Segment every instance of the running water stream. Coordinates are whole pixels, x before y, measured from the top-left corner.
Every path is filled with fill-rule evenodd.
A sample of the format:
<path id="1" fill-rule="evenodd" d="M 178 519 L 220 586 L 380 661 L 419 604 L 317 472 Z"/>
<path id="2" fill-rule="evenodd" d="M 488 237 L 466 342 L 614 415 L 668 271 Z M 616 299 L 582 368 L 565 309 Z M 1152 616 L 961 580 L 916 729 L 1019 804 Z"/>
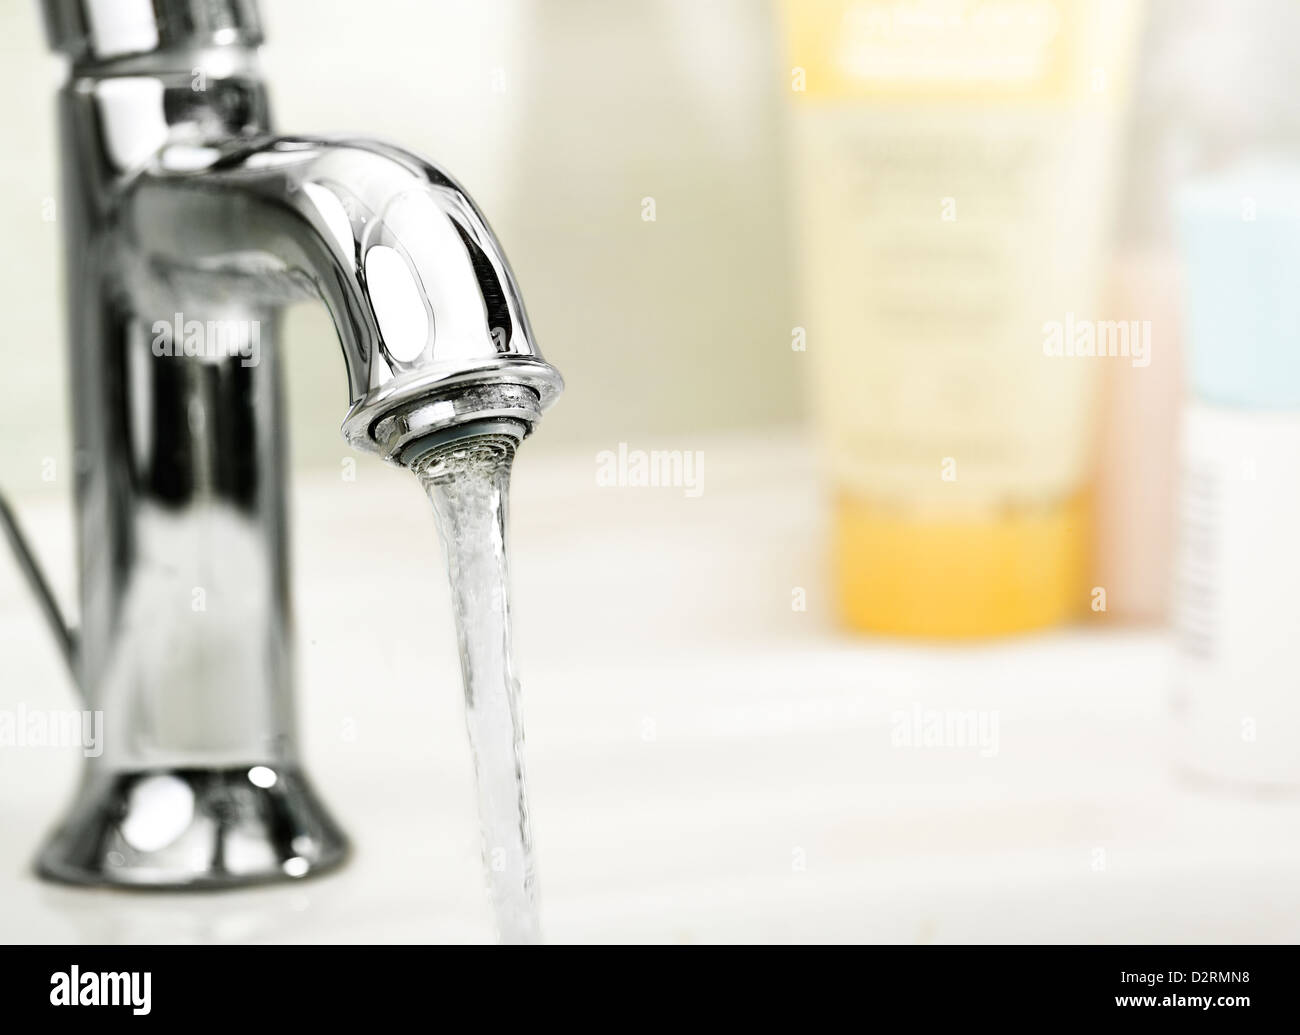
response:
<path id="1" fill-rule="evenodd" d="M 510 944 L 538 943 L 541 936 L 523 760 L 523 732 L 518 683 L 514 676 L 511 657 L 507 559 L 505 534 L 509 482 L 516 442 L 507 435 L 480 435 L 436 450 L 413 466 L 433 505 L 446 556 L 457 628 L 469 738 L 474 760 L 486 875 L 501 941 Z"/>

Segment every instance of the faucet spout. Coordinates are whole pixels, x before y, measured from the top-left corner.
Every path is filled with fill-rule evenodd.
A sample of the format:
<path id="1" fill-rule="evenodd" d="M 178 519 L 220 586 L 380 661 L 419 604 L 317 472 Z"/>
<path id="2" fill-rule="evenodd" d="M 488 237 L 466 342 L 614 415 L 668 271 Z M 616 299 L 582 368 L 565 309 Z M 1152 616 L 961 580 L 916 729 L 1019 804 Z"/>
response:
<path id="1" fill-rule="evenodd" d="M 314 296 L 326 304 L 339 337 L 347 371 L 349 404 L 342 431 L 351 445 L 406 464 L 445 436 L 484 422 L 522 439 L 562 389 L 563 379 L 538 351 L 514 276 L 491 229 L 465 190 L 439 168 L 402 149 L 367 141 L 271 137 L 205 146 L 176 143 L 163 148 L 124 188 L 116 214 L 120 266 L 138 305 L 153 298 L 211 308 L 230 298 L 270 306 Z"/>

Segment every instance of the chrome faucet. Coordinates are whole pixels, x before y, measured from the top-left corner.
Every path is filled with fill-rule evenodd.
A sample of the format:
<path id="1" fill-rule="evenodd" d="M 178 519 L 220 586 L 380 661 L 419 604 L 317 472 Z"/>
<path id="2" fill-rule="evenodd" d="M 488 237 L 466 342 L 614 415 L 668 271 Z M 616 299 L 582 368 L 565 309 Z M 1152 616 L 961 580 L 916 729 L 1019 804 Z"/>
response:
<path id="1" fill-rule="evenodd" d="M 72 632 L 5 506 L 0 516 L 67 657 L 86 709 L 104 713 L 104 752 L 88 760 L 75 802 L 38 857 L 39 873 L 66 882 L 142 887 L 229 886 L 319 873 L 344 859 L 347 841 L 302 772 L 295 738 L 278 309 L 291 301 L 314 296 L 327 306 L 342 346 L 350 399 L 342 429 L 349 444 L 405 466 L 453 438 L 483 433 L 526 437 L 563 383 L 537 350 L 513 275 L 491 230 L 464 190 L 437 167 L 401 149 L 369 141 L 274 137 L 255 51 L 262 39 L 255 0 L 43 0 L 51 45 L 72 60 L 60 110 L 81 624 Z"/>

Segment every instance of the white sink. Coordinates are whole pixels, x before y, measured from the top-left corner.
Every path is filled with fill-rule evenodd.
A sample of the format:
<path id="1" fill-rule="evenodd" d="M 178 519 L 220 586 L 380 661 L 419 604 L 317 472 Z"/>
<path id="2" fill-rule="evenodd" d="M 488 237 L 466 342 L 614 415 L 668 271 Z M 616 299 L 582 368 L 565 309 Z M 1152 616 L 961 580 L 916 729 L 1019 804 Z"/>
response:
<path id="1" fill-rule="evenodd" d="M 518 669 L 524 686 L 533 810 L 547 936 L 554 941 L 1297 941 L 1300 933 L 1300 801 L 1251 798 L 1175 778 L 1166 745 L 1167 648 L 1160 636 L 1097 627 L 970 648 L 907 647 L 836 634 L 825 595 L 819 491 L 801 442 L 708 441 L 705 492 L 696 500 L 670 489 L 599 489 L 593 454 L 522 455 L 512 510 Z M 78 763 L 76 750 L 0 748 L 0 941 L 469 941 L 490 939 L 447 593 L 431 515 L 413 479 L 363 462 L 353 483 L 315 475 L 295 485 L 295 580 L 299 618 L 300 716 L 310 774 L 354 838 L 357 855 L 342 873 L 289 886 L 204 895 L 80 891 L 41 884 L 27 870 L 39 840 L 70 795 Z M 58 657 L 12 564 L 0 561 L 0 645 L 7 663 L 0 708 L 69 708 L 72 700 Z M 70 595 L 71 550 L 63 502 L 37 499 L 20 506 L 66 600 Z M 985 720 L 984 744 L 899 745 L 926 715 L 972 710 Z M 364 540 L 376 512 L 391 520 L 391 535 Z M 807 589 L 808 612 L 791 610 L 792 587 Z"/>

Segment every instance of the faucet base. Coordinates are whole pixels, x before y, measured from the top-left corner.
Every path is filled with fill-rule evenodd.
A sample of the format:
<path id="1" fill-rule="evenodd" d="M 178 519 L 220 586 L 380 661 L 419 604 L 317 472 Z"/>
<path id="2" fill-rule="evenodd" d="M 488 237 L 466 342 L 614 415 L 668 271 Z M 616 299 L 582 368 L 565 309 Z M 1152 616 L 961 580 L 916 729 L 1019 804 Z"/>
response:
<path id="1" fill-rule="evenodd" d="M 292 880 L 322 873 L 343 863 L 348 853 L 348 842 L 297 766 L 259 764 L 217 769 L 186 768 L 88 774 L 73 807 L 39 855 L 35 868 L 41 877 L 62 883 L 148 890 L 187 890 L 242 887 L 252 884 Z"/>

